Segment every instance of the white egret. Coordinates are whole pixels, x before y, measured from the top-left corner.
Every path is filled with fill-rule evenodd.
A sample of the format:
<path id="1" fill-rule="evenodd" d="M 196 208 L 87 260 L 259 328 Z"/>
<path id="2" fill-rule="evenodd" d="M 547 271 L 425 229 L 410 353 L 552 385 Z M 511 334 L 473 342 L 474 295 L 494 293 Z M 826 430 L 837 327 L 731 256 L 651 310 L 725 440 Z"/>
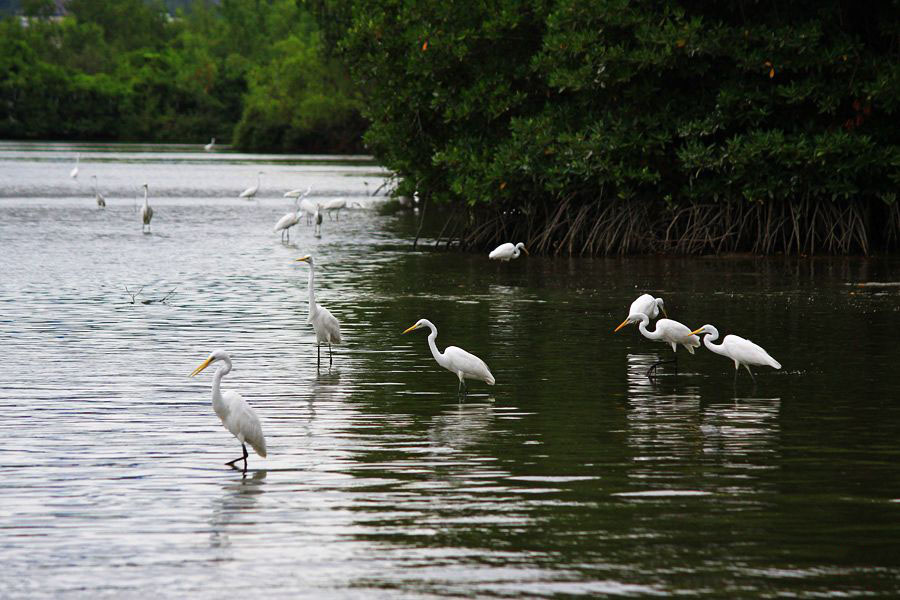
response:
<path id="1" fill-rule="evenodd" d="M 255 186 L 250 187 L 246 189 L 240 193 L 239 198 L 254 199 L 259 189 L 260 185 L 260 177 L 263 171 L 259 171 L 257 174 L 257 182 Z"/>
<path id="2" fill-rule="evenodd" d="M 214 375 L 212 387 L 212 401 L 213 409 L 225 428 L 238 439 L 242 446 L 243 456 L 224 464 L 234 467 L 236 462 L 243 460 L 244 464 L 243 470 L 246 471 L 248 454 L 246 443 L 250 445 L 259 456 L 265 458 L 267 454 L 265 440 L 259 419 L 255 411 L 238 393 L 233 391 L 221 392 L 220 385 L 222 377 L 230 372 L 232 368 L 232 363 L 229 355 L 225 351 L 218 350 L 211 353 L 209 357 L 191 373 L 191 377 L 196 375 L 215 362 L 221 361 Z"/>
<path id="3" fill-rule="evenodd" d="M 332 364 L 332 344 L 340 344 L 342 341 L 339 322 L 328 309 L 317 303 L 315 299 L 314 284 L 315 268 L 313 258 L 309 255 L 296 259 L 296 262 L 308 262 L 310 270 L 308 282 L 309 304 L 309 314 L 307 322 L 312 324 L 316 334 L 317 346 L 317 369 L 321 362 L 320 349 L 323 342 L 328 344 L 329 350 L 329 368 Z"/>
<path id="4" fill-rule="evenodd" d="M 675 353 L 679 344 L 685 347 L 689 353 L 694 354 L 694 348 L 700 347 L 700 339 L 686 326 L 679 322 L 666 318 L 661 319 L 657 321 L 655 330 L 651 332 L 647 328 L 651 317 L 644 313 L 634 313 L 629 315 L 628 322 L 639 322 L 639 329 L 643 336 L 651 340 L 670 344 Z M 660 361 L 651 366 L 647 371 L 648 376 L 660 364 L 668 362 L 675 362 L 674 358 L 672 361 Z"/>
<path id="5" fill-rule="evenodd" d="M 316 204 L 316 207 L 313 218 L 315 224 L 314 231 L 314 236 L 321 237 L 321 227 L 323 220 L 321 209 L 321 205 Z"/>
<path id="6" fill-rule="evenodd" d="M 431 329 L 427 339 L 428 344 L 433 356 L 439 365 L 455 374 L 459 380 L 458 393 L 465 395 L 466 391 L 465 379 L 471 379 L 483 381 L 489 385 L 495 385 L 495 379 L 484 361 L 472 354 L 458 347 L 452 346 L 447 346 L 442 354 L 436 347 L 437 327 L 427 319 L 421 319 L 402 333 L 404 334 L 425 327 Z"/>
<path id="7" fill-rule="evenodd" d="M 333 213 L 337 214 L 335 218 L 339 221 L 339 211 L 347 206 L 346 198 L 336 198 L 325 202 L 322 206 L 323 209 L 328 212 L 330 219 Z"/>
<path id="8" fill-rule="evenodd" d="M 302 211 L 298 206 L 294 212 L 289 212 L 282 216 L 273 228 L 273 232 L 277 232 L 281 231 L 281 236 L 283 242 L 286 234 L 289 242 L 289 230 L 299 222 L 301 217 Z"/>
<path id="9" fill-rule="evenodd" d="M 489 259 L 500 260 L 506 262 L 512 259 L 517 259 L 520 255 L 520 251 L 528 253 L 524 243 L 520 242 L 514 245 L 514 244 L 508 242 L 500 245 L 489 253 Z"/>
<path id="10" fill-rule="evenodd" d="M 150 230 L 150 225 L 154 212 L 148 201 L 148 183 L 143 184 L 144 192 L 144 204 L 141 209 L 142 229 L 142 233 L 146 229 L 148 233 Z"/>
<path id="11" fill-rule="evenodd" d="M 74 168 L 70 171 L 70 177 L 74 179 L 77 179 L 79 173 L 80 153 L 78 153 L 76 159 L 76 164 Z"/>
<path id="12" fill-rule="evenodd" d="M 97 184 L 97 179 L 96 175 L 93 175 L 92 178 L 95 195 L 95 197 L 98 207 L 102 208 L 106 207 L 106 203 L 105 199 L 102 194 L 98 191 Z"/>
<path id="13" fill-rule="evenodd" d="M 298 189 L 291 190 L 285 193 L 283 197 L 299 198 L 308 196 L 311 191 L 311 186 L 307 186 L 309 187 L 304 191 L 298 188 Z"/>
<path id="14" fill-rule="evenodd" d="M 213 150 L 215 145 L 215 137 L 212 137 L 211 141 L 208 144 L 204 145 L 204 149 L 207 153 Z"/>
<path id="15" fill-rule="evenodd" d="M 664 302 L 662 298 L 654 298 L 649 294 L 643 294 L 636 299 L 631 305 L 628 313 L 629 315 L 640 314 L 644 314 L 648 316 L 650 320 L 655 319 L 661 310 L 664 316 L 667 316 L 664 306 Z M 619 326 L 615 328 L 614 332 L 618 331 L 628 324 L 637 322 L 628 317 Z"/>
<path id="16" fill-rule="evenodd" d="M 318 210 L 318 204 L 313 202 L 305 197 L 301 197 L 299 205 L 303 212 L 306 216 L 307 221 L 307 225 L 310 225 L 313 218 L 315 214 Z"/>
<path id="17" fill-rule="evenodd" d="M 735 367 L 735 380 L 739 371 L 740 366 L 744 366 L 755 382 L 755 378 L 749 366 L 770 366 L 776 369 L 781 369 L 781 364 L 768 354 L 766 350 L 749 340 L 736 335 L 726 335 L 720 344 L 711 343 L 719 338 L 719 332 L 713 325 L 707 324 L 691 332 L 692 334 L 705 335 L 703 342 L 707 349 L 713 352 L 727 357 L 734 361 Z"/>

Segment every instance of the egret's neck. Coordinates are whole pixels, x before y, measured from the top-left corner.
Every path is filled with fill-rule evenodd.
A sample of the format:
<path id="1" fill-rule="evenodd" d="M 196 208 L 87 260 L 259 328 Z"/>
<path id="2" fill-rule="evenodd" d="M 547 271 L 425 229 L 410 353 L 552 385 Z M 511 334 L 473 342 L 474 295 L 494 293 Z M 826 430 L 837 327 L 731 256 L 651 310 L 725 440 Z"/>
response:
<path id="1" fill-rule="evenodd" d="M 219 408 L 224 406 L 220 387 L 222 377 L 231 371 L 232 365 L 230 359 L 226 358 L 222 359 L 222 363 L 215 372 L 212 385 L 212 400 L 214 408 L 218 414 Z"/>
<path id="2" fill-rule="evenodd" d="M 515 246 L 514 249 L 512 256 L 512 258 L 517 259 L 520 255 L 521 252 L 518 246 Z"/>
<path id="3" fill-rule="evenodd" d="M 144 190 L 144 205 L 147 206 L 148 206 L 148 188 L 145 187 Z"/>
<path id="4" fill-rule="evenodd" d="M 652 332 L 647 329 L 647 326 L 649 322 L 649 317 L 646 315 L 644 315 L 638 326 L 640 331 L 647 339 L 656 340 L 661 339 L 662 334 L 659 330 L 658 323 L 656 329 Z"/>
<path id="5" fill-rule="evenodd" d="M 314 286 L 314 266 L 312 262 L 308 263 L 310 269 L 308 283 L 309 305 L 309 312 L 310 316 L 314 315 L 317 311 L 317 307 L 315 299 Z"/>
<path id="6" fill-rule="evenodd" d="M 703 343 L 709 350 L 719 354 L 724 355 L 724 351 L 721 344 L 713 344 L 712 342 L 719 338 L 719 334 L 717 330 L 711 329 L 703 338 Z"/>
<path id="7" fill-rule="evenodd" d="M 444 355 L 440 353 L 436 345 L 437 329 L 432 323 L 427 323 L 431 333 L 427 337 L 428 344 L 434 358 L 440 365 L 444 366 Z"/>

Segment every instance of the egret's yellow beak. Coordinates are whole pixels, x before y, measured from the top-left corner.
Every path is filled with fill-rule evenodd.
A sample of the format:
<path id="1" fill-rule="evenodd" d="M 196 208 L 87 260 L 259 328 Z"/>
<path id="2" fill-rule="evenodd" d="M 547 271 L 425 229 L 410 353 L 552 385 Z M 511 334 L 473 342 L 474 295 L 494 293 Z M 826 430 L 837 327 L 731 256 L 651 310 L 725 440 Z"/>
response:
<path id="1" fill-rule="evenodd" d="M 530 255 L 530 254 L 527 249 L 523 245 L 521 249 L 526 255 Z"/>
<path id="2" fill-rule="evenodd" d="M 208 358 L 193 371 L 190 376 L 192 377 L 201 372 L 211 364 L 213 360 L 212 357 Z"/>
<path id="3" fill-rule="evenodd" d="M 701 327 L 691 332 L 691 335 L 695 335 L 700 333 L 703 332 L 705 328 L 703 327 Z"/>
<path id="4" fill-rule="evenodd" d="M 408 333 L 419 328 L 419 326 L 418 324 L 414 324 L 414 325 L 408 328 L 404 331 L 401 333 L 404 334 Z"/>
<path id="5" fill-rule="evenodd" d="M 295 262 L 308 262 L 309 258 L 310 260 L 310 255 L 306 255 L 306 256 L 296 259 Z"/>
<path id="6" fill-rule="evenodd" d="M 667 313 L 664 307 L 661 307 L 662 312 L 665 318 L 669 318 L 668 317 Z"/>
<path id="7" fill-rule="evenodd" d="M 629 320 L 627 319 L 626 319 L 617 327 L 615 328 L 614 332 L 616 332 L 618 331 L 628 324 L 629 324 Z"/>

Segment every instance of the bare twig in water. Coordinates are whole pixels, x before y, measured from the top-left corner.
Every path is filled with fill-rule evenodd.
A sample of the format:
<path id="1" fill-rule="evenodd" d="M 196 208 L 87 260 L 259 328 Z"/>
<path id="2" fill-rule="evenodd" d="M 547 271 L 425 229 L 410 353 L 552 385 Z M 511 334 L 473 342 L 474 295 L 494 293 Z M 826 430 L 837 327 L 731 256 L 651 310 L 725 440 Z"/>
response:
<path id="1" fill-rule="evenodd" d="M 143 285 L 137 292 L 131 292 L 128 288 L 127 286 L 124 286 L 126 292 L 130 297 L 131 295 L 131 299 L 130 303 L 132 304 L 136 304 L 135 303 L 136 296 L 140 295 L 140 294 L 143 289 Z"/>

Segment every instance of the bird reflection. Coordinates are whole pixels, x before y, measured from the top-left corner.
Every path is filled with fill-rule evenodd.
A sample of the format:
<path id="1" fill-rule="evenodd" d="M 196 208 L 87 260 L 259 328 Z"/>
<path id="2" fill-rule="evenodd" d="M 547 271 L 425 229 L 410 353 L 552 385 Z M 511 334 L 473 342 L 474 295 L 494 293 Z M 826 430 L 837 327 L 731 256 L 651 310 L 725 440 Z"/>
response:
<path id="1" fill-rule="evenodd" d="M 493 402 L 483 403 L 456 403 L 440 415 L 435 416 L 429 430 L 429 441 L 433 446 L 463 450 L 488 439 L 491 435 L 491 426 L 495 418 L 494 406 Z"/>
<path id="2" fill-rule="evenodd" d="M 230 479 L 222 486 L 223 494 L 213 508 L 210 520 L 210 546 L 214 548 L 222 548 L 230 546 L 229 530 L 232 526 L 241 522 L 252 521 L 259 498 L 264 491 L 263 487 L 267 474 L 267 470 L 258 470 L 243 473 L 241 479 Z"/>

